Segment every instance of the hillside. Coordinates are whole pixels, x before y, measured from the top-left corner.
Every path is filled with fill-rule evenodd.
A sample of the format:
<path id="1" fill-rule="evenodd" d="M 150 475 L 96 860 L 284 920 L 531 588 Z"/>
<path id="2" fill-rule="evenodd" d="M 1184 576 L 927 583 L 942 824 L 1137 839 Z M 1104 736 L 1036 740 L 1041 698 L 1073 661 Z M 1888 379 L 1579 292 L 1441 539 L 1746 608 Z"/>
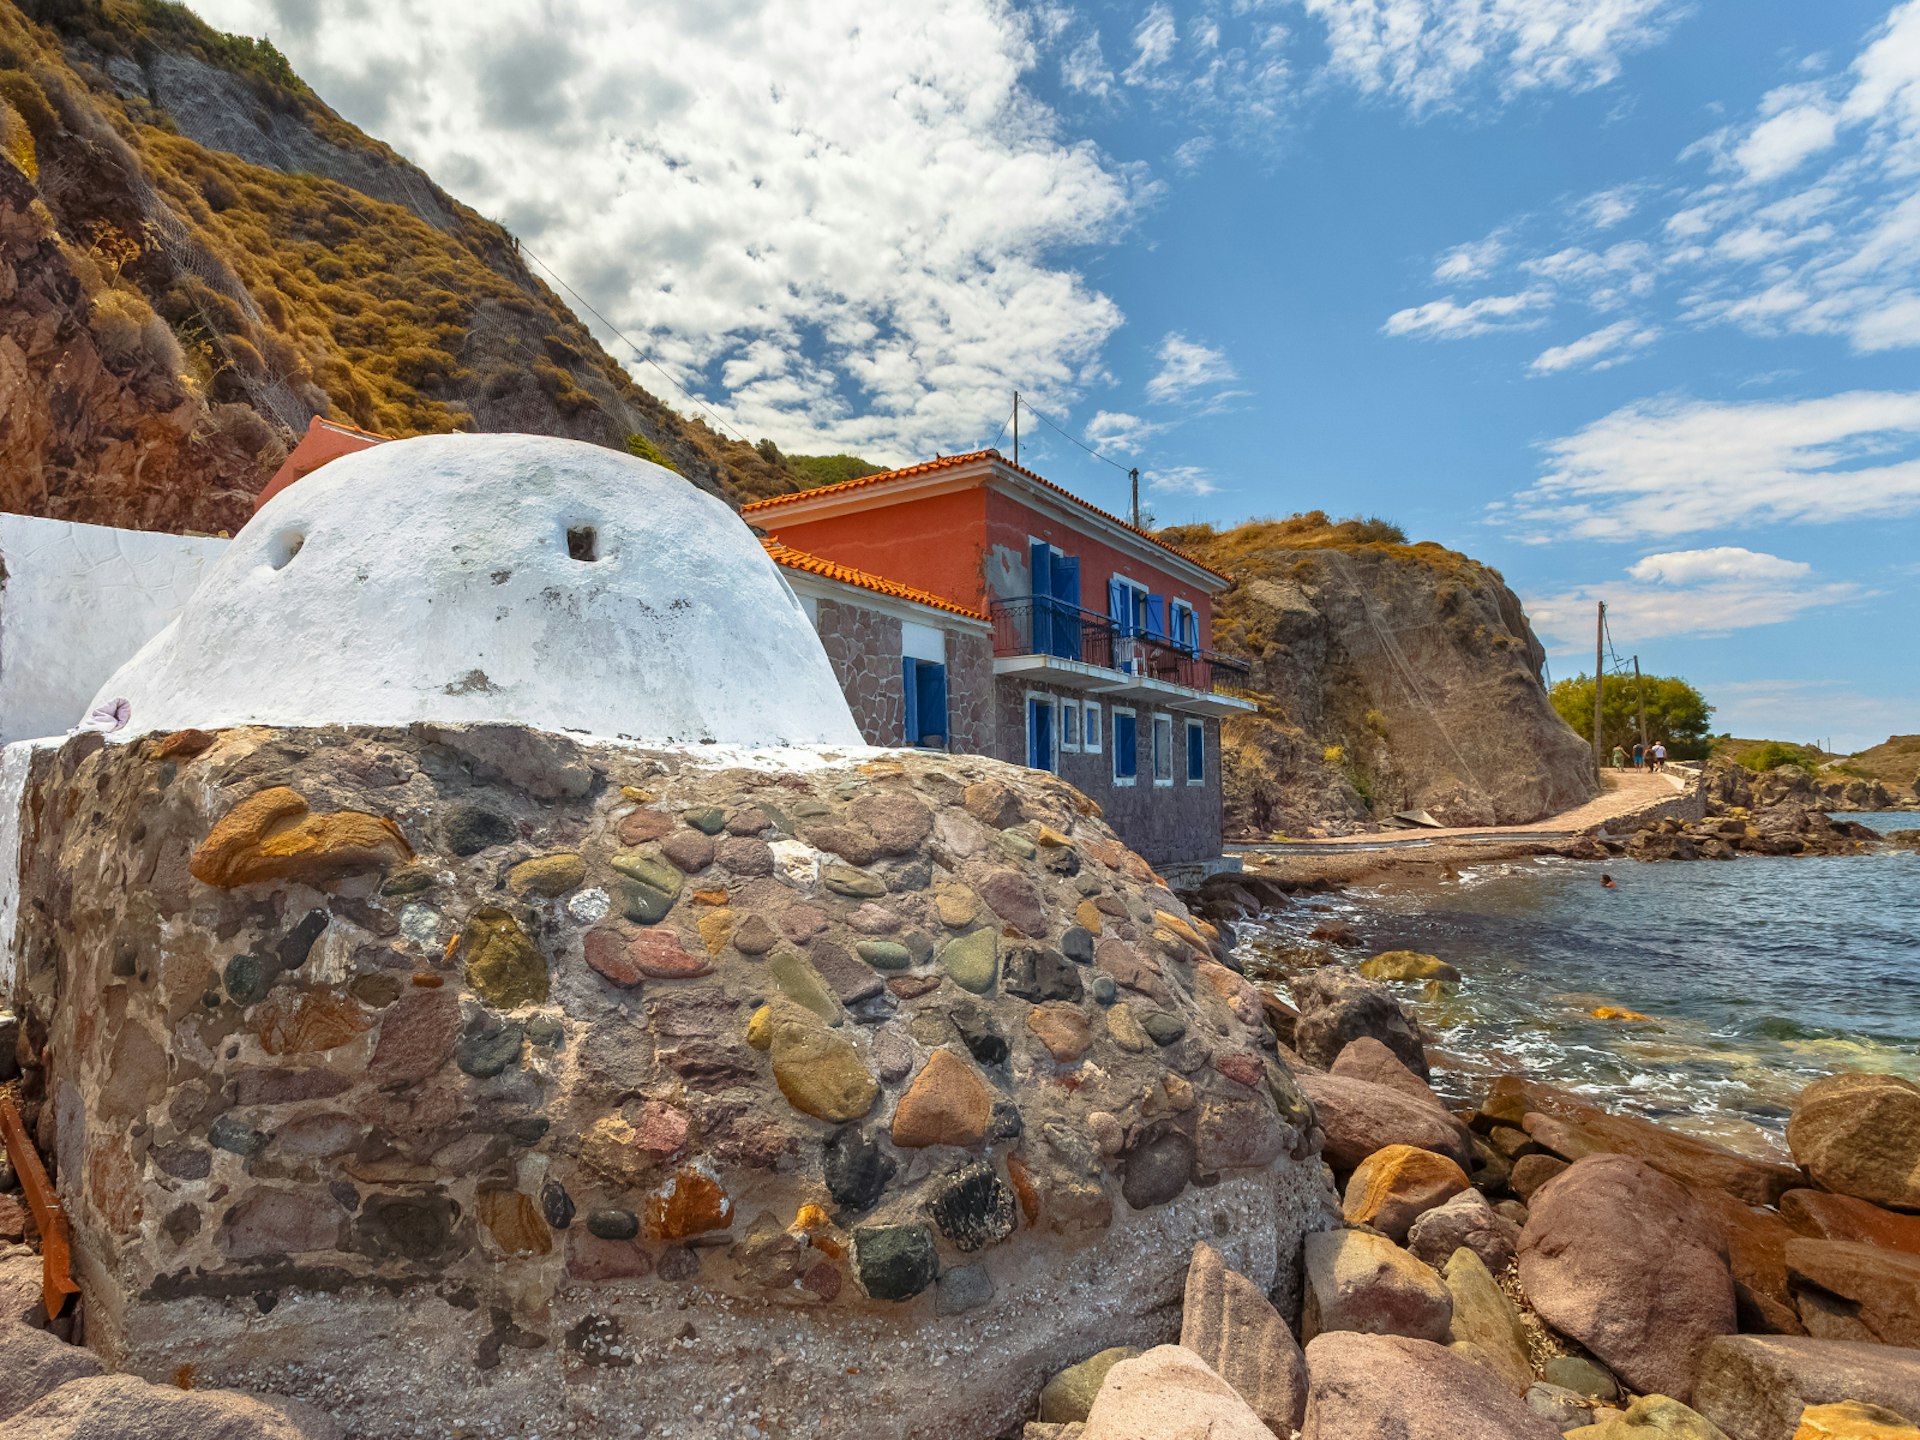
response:
<path id="1" fill-rule="evenodd" d="M 1588 748 L 1555 714 L 1540 677 L 1544 655 L 1517 598 L 1491 568 L 1432 543 L 1408 545 L 1397 528 L 1378 521 L 1333 522 L 1316 513 L 1219 530 L 1203 525 L 1162 530 L 1162 538 L 1237 579 L 1215 607 L 1214 647 L 1249 661 L 1260 711 L 1224 722 L 1223 751 L 1229 834 L 1347 833 L 1369 828 L 1401 809 L 1424 809 L 1447 825 L 1523 823 L 1581 804 L 1598 792 Z"/>
<path id="2" fill-rule="evenodd" d="M 1841 760 L 1833 767 L 1848 776 L 1881 784 L 1893 791 L 1906 790 L 1920 792 L 1920 735 L 1891 736 L 1887 741 Z"/>
<path id="3" fill-rule="evenodd" d="M 461 429 L 566 435 L 664 460 L 703 488 L 738 502 L 805 484 L 772 445 L 749 446 L 682 417 L 637 386 L 521 258 L 514 238 L 440 190 L 428 176 L 339 117 L 303 84 L 271 44 L 217 34 L 181 6 L 146 0 L 0 0 L 0 509 L 151 529 L 214 531 L 237 528 L 290 442 L 316 414 L 397 436 Z"/>

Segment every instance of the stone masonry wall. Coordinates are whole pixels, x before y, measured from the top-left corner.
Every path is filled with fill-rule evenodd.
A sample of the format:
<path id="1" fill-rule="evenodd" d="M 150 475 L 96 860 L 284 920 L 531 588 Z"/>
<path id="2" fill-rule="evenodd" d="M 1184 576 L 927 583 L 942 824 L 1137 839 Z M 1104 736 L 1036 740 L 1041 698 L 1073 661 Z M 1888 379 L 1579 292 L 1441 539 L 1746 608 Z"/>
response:
<path id="1" fill-rule="evenodd" d="M 1102 747 L 1098 753 L 1059 752 L 1059 775 L 1096 802 L 1118 838 L 1155 865 L 1214 859 L 1222 852 L 1219 721 L 1205 720 L 1205 783 L 1190 786 L 1185 779 L 1185 725 L 1189 716 L 1170 711 L 1174 727 L 1174 777 L 1171 786 L 1152 783 L 1150 718 L 1155 709 L 1144 703 L 1136 704 L 1137 781 L 1131 786 L 1113 783 L 1112 703 L 1102 696 Z M 1087 699 L 1086 693 L 1033 684 L 1021 677 L 1003 677 L 996 680 L 998 703 L 996 755 L 1023 764 L 1026 754 L 1026 697 L 1031 691 L 1067 699 Z"/>
<path id="2" fill-rule="evenodd" d="M 92 733 L 36 757 L 23 811 L 18 1000 L 37 1056 L 24 1090 L 72 1219 L 90 1343 L 127 1369 L 308 1398 L 369 1440 L 433 1433 L 987 1436 L 1016 1424 L 1044 1375 L 1105 1345 L 1165 1340 L 1193 1242 L 1205 1237 L 1258 1282 L 1287 1284 L 1302 1231 L 1324 1223 L 1308 1110 L 1273 1048 L 1256 995 L 1196 920 L 1059 780 L 975 757 L 646 749 L 587 745 L 511 726 L 189 732 L 110 745 Z M 965 1357 L 966 1385 L 936 1381 Z"/>
<path id="3" fill-rule="evenodd" d="M 877 746 L 898 746 L 907 742 L 904 733 L 904 688 L 901 621 L 865 606 L 822 598 L 817 599 L 817 631 L 864 739 Z M 949 725 L 947 749 L 954 753 L 988 753 L 992 734 L 993 677 L 990 635 L 957 628 L 946 630 Z"/>

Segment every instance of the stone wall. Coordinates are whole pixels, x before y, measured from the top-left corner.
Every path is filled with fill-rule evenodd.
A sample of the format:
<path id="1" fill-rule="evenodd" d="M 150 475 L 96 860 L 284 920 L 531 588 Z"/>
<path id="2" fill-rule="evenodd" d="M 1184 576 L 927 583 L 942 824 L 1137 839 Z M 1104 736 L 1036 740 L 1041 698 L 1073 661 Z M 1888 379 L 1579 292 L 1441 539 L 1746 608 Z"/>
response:
<path id="1" fill-rule="evenodd" d="M 1102 747 L 1098 753 L 1059 752 L 1059 775 L 1096 802 L 1119 839 L 1155 865 L 1217 859 L 1222 847 L 1222 813 L 1219 721 L 1207 718 L 1205 783 L 1190 786 L 1184 776 L 1186 714 L 1171 711 L 1174 727 L 1174 778 L 1171 786 L 1152 783 L 1150 717 L 1156 710 L 1145 702 L 1132 702 L 1136 713 L 1137 776 L 1134 785 L 1116 785 L 1113 778 L 1112 701 L 1107 697 L 1097 697 L 1102 709 Z M 1035 684 L 1022 677 L 1001 677 L 996 681 L 998 704 L 995 755 L 1022 764 L 1026 756 L 1026 700 L 1030 691 L 1078 701 L 1089 698 L 1085 692 Z"/>
<path id="2" fill-rule="evenodd" d="M 901 622 L 890 614 L 852 602 L 821 597 L 816 599 L 816 629 L 863 737 L 873 745 L 894 746 L 904 744 L 904 688 Z M 987 753 L 992 736 L 993 679 L 990 635 L 954 627 L 946 630 L 949 721 L 948 749 L 955 753 Z"/>
<path id="3" fill-rule="evenodd" d="M 1168 1339 L 1189 1251 L 1203 1237 L 1259 1283 L 1289 1285 L 1301 1232 L 1324 1223 L 1306 1106 L 1273 1048 L 1256 996 L 1197 923 L 1067 785 L 986 759 L 912 754 L 851 764 L 814 750 L 725 769 L 710 750 L 590 746 L 510 726 L 226 731 L 109 744 L 91 734 L 33 756 L 24 794 L 17 995 L 34 1056 L 23 1091 L 72 1219 L 90 1343 L 123 1368 L 307 1398 L 371 1440 L 417 1434 L 422 1414 L 442 1433 L 992 1435 L 1015 1425 L 1046 1373 L 1107 1345 Z"/>

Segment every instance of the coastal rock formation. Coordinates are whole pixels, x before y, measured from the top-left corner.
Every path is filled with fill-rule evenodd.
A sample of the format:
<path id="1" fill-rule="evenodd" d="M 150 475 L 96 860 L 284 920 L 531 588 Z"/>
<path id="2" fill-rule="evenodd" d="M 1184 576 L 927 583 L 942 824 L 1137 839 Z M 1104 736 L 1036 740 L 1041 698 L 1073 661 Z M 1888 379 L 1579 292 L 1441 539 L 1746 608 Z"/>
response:
<path id="1" fill-rule="evenodd" d="M 1448 1340 L 1452 1309 L 1450 1295 L 1438 1274 L 1384 1237 L 1360 1230 L 1321 1231 L 1306 1237 L 1304 1253 L 1306 1288 L 1301 1330 L 1304 1337 L 1342 1331 L 1405 1336 L 1441 1342 Z"/>
<path id="2" fill-rule="evenodd" d="M 1385 986 L 1338 965 L 1328 965 L 1295 977 L 1291 991 L 1300 1016 L 1293 1029 L 1292 1047 L 1312 1066 L 1330 1067 L 1348 1044 L 1363 1037 L 1381 1042 L 1405 1066 L 1424 1081 L 1429 1071 L 1417 1019 L 1404 1009 Z"/>
<path id="3" fill-rule="evenodd" d="M 1882 1406 L 1903 1415 L 1920 1415 L 1920 1351 L 1818 1338 L 1743 1336 L 1719 1338 L 1706 1348 L 1693 1401 L 1700 1412 L 1739 1440 L 1794 1440 L 1801 1416 L 1808 1407 L 1852 1400 Z"/>
<path id="4" fill-rule="evenodd" d="M 1315 1116 L 1324 1135 L 1323 1152 L 1328 1164 L 1341 1174 L 1352 1171 L 1368 1158 L 1391 1145 L 1406 1145 L 1436 1152 L 1463 1168 L 1471 1163 L 1472 1151 L 1466 1126 L 1447 1112 L 1407 1096 L 1403 1091 L 1346 1077 L 1308 1072 L 1296 1077 L 1300 1091 L 1313 1103 Z"/>
<path id="5" fill-rule="evenodd" d="M 1866 1244 L 1832 1240 L 1792 1239 L 1784 1247 L 1784 1264 L 1791 1281 L 1798 1287 L 1813 1287 L 1844 1303 L 1846 1332 L 1817 1329 L 1812 1314 L 1832 1313 L 1824 1308 L 1809 1315 L 1808 1331 L 1834 1338 L 1870 1339 L 1890 1345 L 1920 1348 L 1920 1258 Z"/>
<path id="6" fill-rule="evenodd" d="M 1115 1365 L 1105 1378 L 1089 1412 L 1081 1440 L 1136 1440 L 1143 1436 L 1163 1436 L 1170 1440 L 1269 1440 L 1273 1432 L 1238 1393 L 1193 1352 L 1179 1345 L 1163 1345 Z"/>
<path id="7" fill-rule="evenodd" d="M 1397 1242 L 1405 1243 L 1409 1228 L 1424 1214 L 1469 1188 L 1467 1174 L 1449 1158 L 1411 1145 L 1390 1145 L 1369 1156 L 1355 1168 L 1345 1191 L 1343 1214 L 1348 1224 L 1369 1226 Z"/>
<path id="8" fill-rule="evenodd" d="M 905 753 L 612 746 L 483 725 L 407 728 L 249 729 L 108 743 L 95 733 L 36 754 L 26 783 L 23 894 L 14 951 L 34 1047 L 29 1120 L 49 1144 L 76 1238 L 91 1341 L 111 1365 L 160 1378 L 191 1362 L 202 1382 L 324 1398 L 356 1436 L 402 1435 L 424 1409 L 449 1428 L 617 1430 L 706 1394 L 751 1393 L 755 1424 L 803 1428 L 830 1403 L 841 1424 L 921 1437 L 995 1433 L 1018 1417 L 1046 1374 L 1105 1345 L 1153 1342 L 1203 1237 L 1256 1286 L 1288 1289 L 1301 1231 L 1324 1222 L 1305 1109 L 1266 1032 L 1205 975 L 1216 962 L 1207 935 L 1066 785 L 982 758 Z M 1098 958 L 1069 935 L 1089 898 L 1107 916 Z M 298 828 L 301 869 L 258 868 L 286 823 Z M 395 1349 L 410 1355 L 407 1386 L 338 1382 L 382 1373 Z M 852 833 L 879 853 L 860 865 L 816 844 Z M 966 1385 L 927 1385 L 929 1371 L 965 1361 Z M 744 1405 L 709 1433 L 750 1433 Z"/>
<path id="9" fill-rule="evenodd" d="M 1184 1295 L 1180 1345 L 1196 1355 L 1232 1387 L 1275 1435 L 1287 1435 L 1302 1423 L 1308 1378 L 1301 1350 L 1287 1324 L 1265 1294 L 1244 1276 L 1228 1268 L 1219 1252 L 1203 1242 L 1195 1248 Z"/>
<path id="10" fill-rule="evenodd" d="M 1787 1223 L 1800 1233 L 1819 1238 L 1861 1242 L 1920 1257 L 1920 1216 L 1900 1214 L 1852 1197 L 1808 1189 L 1789 1191 L 1780 1198 L 1780 1214 Z"/>
<path id="11" fill-rule="evenodd" d="M 1450 826 L 1521 823 L 1575 807 L 1598 792 L 1589 748 L 1554 712 L 1540 674 L 1544 655 L 1517 598 L 1493 569 L 1435 544 L 1408 545 L 1394 527 L 1380 522 L 1332 522 L 1319 513 L 1219 530 L 1196 524 L 1162 532 L 1163 538 L 1237 580 L 1216 602 L 1214 645 L 1251 662 L 1250 688 L 1264 698 L 1260 712 L 1223 724 L 1223 765 L 1228 833 L 1305 835 L 1372 828 L 1398 810 L 1423 809 Z"/>
<path id="12" fill-rule="evenodd" d="M 1316 1336 L 1305 1349 L 1311 1385 L 1301 1440 L 1485 1440 L 1558 1440 L 1558 1427 L 1531 1412 L 1490 1370 L 1429 1341 L 1394 1336 L 1339 1333 Z"/>
<path id="13" fill-rule="evenodd" d="M 1894 1075 L 1834 1074 L 1807 1087 L 1797 1099 L 1786 1133 L 1795 1158 L 1823 1188 L 1893 1209 L 1920 1210 L 1920 1086 Z"/>
<path id="14" fill-rule="evenodd" d="M 1497 1274 L 1505 1270 L 1514 1258 L 1520 1236 L 1520 1227 L 1494 1209 L 1477 1189 L 1470 1189 L 1419 1216 L 1408 1231 L 1407 1246 L 1410 1252 L 1430 1265 L 1443 1266 L 1456 1250 L 1464 1248 L 1477 1255 L 1490 1271 Z"/>
<path id="15" fill-rule="evenodd" d="M 1533 1196 L 1519 1251 L 1519 1275 L 1529 1300 L 1545 1321 L 1590 1349 L 1635 1390 L 1689 1398 L 1704 1350 L 1715 1337 L 1733 1333 L 1736 1322 L 1734 1294 L 1720 1232 L 1685 1188 L 1632 1157 L 1600 1153 L 1578 1161 Z"/>

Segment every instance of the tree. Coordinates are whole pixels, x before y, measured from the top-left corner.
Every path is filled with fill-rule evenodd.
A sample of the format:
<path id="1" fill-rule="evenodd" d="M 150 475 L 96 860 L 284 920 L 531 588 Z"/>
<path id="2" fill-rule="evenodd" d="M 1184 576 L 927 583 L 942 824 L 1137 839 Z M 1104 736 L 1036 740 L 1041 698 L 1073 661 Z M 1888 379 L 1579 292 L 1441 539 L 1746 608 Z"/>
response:
<path id="1" fill-rule="evenodd" d="M 1704 759 L 1710 747 L 1708 723 L 1714 710 L 1699 691 L 1679 677 L 1643 676 L 1648 742 L 1663 741 L 1674 759 Z M 1639 737 L 1639 696 L 1632 676 L 1608 676 L 1603 693 L 1602 736 L 1603 759 L 1608 759 L 1615 744 L 1630 752 Z M 1555 682 L 1549 695 L 1557 712 L 1576 732 L 1591 742 L 1594 716 L 1594 680 L 1585 674 Z"/>

